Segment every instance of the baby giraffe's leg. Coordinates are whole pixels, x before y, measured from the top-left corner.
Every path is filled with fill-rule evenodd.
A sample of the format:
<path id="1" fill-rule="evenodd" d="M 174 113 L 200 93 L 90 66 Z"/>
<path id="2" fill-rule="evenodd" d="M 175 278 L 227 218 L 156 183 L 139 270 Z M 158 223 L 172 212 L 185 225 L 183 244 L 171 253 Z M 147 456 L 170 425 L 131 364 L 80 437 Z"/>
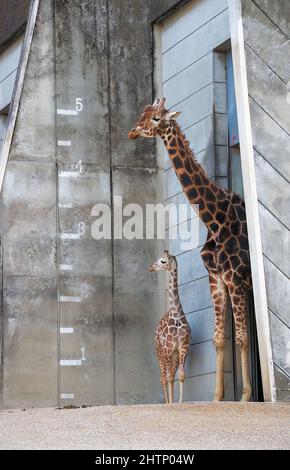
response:
<path id="1" fill-rule="evenodd" d="M 173 354 L 173 355 L 168 361 L 168 373 L 169 393 L 169 403 L 173 403 L 174 399 L 174 381 L 176 373 L 178 366 L 178 354 Z"/>
<path id="2" fill-rule="evenodd" d="M 167 374 L 166 370 L 167 370 L 166 364 L 166 360 L 163 358 L 161 353 L 157 349 L 157 353 L 160 369 L 161 382 L 164 400 L 166 404 L 168 404 L 168 400 L 167 383 Z"/>
<path id="3" fill-rule="evenodd" d="M 164 399 L 166 404 L 168 404 L 168 400 L 167 383 L 166 365 L 163 361 L 162 364 L 160 362 L 161 378 L 161 382 L 163 393 Z"/>
<path id="4" fill-rule="evenodd" d="M 189 344 L 187 345 L 182 347 L 179 354 L 179 382 L 180 386 L 179 403 L 182 403 L 183 399 L 184 384 L 185 378 L 185 361 L 187 354 L 189 346 Z"/>

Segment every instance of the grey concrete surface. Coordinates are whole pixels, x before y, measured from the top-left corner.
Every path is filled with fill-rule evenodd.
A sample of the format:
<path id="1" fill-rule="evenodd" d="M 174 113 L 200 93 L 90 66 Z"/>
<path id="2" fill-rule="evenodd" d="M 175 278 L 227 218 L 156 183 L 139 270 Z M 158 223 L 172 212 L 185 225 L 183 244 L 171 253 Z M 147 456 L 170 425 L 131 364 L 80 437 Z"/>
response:
<path id="1" fill-rule="evenodd" d="M 158 450 L 171 449 L 290 449 L 290 404 L 243 403 L 189 403 L 191 404 L 122 406 L 114 407 L 95 407 L 83 409 L 39 409 L 24 411 L 0 411 L 0 449 L 92 449 L 96 450 L 121 449 L 154 449 Z"/>
<path id="2" fill-rule="evenodd" d="M 132 243 L 119 241 L 113 245 L 111 240 L 97 241 L 91 237 L 91 227 L 96 218 L 91 215 L 92 207 L 99 202 L 111 205 L 113 195 L 123 195 L 127 202 L 155 203 L 158 186 L 158 175 L 154 141 L 129 142 L 127 135 L 142 108 L 153 99 L 152 66 L 153 41 L 151 21 L 179 2 L 172 0 L 143 2 L 94 0 L 85 2 L 42 0 L 40 4 L 6 175 L 2 201 L 3 225 L 2 231 L 3 248 L 4 308 L 2 321 L 5 333 L 0 377 L 3 381 L 3 407 L 79 405 L 152 402 L 159 387 L 159 372 L 151 342 L 159 316 L 164 310 L 160 308 L 159 279 L 153 282 L 146 269 L 159 254 L 159 244 L 155 241 Z M 81 102 L 83 106 L 78 115 L 58 114 L 57 109 L 75 110 L 76 104 Z M 85 359 L 80 365 L 61 366 L 60 360 L 79 361 L 83 347 Z M 74 334 L 62 334 L 59 328 L 69 328 Z M 81 159 L 84 171 L 78 173 L 76 166 Z M 70 141 L 71 145 L 63 146 L 57 141 Z M 77 237 L 80 225 L 84 231 Z"/>

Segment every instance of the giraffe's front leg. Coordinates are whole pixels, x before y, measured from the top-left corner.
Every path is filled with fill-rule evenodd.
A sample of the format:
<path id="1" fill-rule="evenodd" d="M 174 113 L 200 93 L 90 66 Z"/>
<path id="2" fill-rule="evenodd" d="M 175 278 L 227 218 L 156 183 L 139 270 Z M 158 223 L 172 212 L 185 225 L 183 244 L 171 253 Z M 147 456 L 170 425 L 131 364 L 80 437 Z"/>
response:
<path id="1" fill-rule="evenodd" d="M 248 343 L 247 320 L 247 311 L 246 294 L 236 289 L 232 288 L 230 292 L 232 306 L 235 323 L 236 338 L 236 342 L 240 348 L 243 388 L 241 401 L 250 401 L 252 393 L 249 370 L 248 359 Z"/>
<path id="2" fill-rule="evenodd" d="M 174 352 L 169 358 L 168 356 L 167 365 L 168 380 L 169 388 L 169 403 L 173 403 L 174 401 L 174 382 L 176 373 L 178 366 L 179 361 L 179 357 L 177 352 Z"/>
<path id="3" fill-rule="evenodd" d="M 214 305 L 215 323 L 214 343 L 216 350 L 216 383 L 214 399 L 216 401 L 222 401 L 224 397 L 224 363 L 225 341 L 225 325 L 227 301 L 228 294 L 226 285 L 220 277 L 216 274 L 210 274 L 209 278 L 212 297 Z"/>
<path id="4" fill-rule="evenodd" d="M 157 341 L 156 344 L 156 353 L 157 355 L 160 368 L 160 377 L 162 388 L 164 400 L 167 405 L 169 401 L 168 399 L 167 382 L 167 373 L 166 360 L 163 356 L 160 347 L 160 346 Z"/>
<path id="5" fill-rule="evenodd" d="M 186 376 L 185 371 L 185 362 L 187 354 L 189 349 L 189 346 L 190 338 L 188 344 L 184 344 L 180 351 L 179 356 L 179 369 L 178 374 L 179 378 L 180 390 L 179 399 L 179 403 L 182 403 L 183 401 L 184 384 Z"/>

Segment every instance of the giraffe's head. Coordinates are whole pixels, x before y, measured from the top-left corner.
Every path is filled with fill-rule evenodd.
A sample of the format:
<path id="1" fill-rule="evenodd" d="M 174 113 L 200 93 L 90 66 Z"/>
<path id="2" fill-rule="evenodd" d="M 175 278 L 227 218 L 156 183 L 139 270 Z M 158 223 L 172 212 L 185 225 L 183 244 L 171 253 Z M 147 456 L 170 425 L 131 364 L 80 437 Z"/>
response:
<path id="1" fill-rule="evenodd" d="M 129 139 L 136 139 L 141 136 L 150 138 L 162 133 L 168 126 L 172 120 L 174 120 L 182 113 L 175 111 L 177 112 L 172 112 L 166 109 L 165 108 L 165 98 L 159 99 L 157 98 L 152 105 L 146 106 L 140 118 L 137 122 L 135 127 L 130 131 L 128 135 Z"/>
<path id="2" fill-rule="evenodd" d="M 177 263 L 176 258 L 172 255 L 170 254 L 168 250 L 165 250 L 163 256 L 150 266 L 149 270 L 150 272 L 161 271 L 174 271 L 177 267 Z"/>

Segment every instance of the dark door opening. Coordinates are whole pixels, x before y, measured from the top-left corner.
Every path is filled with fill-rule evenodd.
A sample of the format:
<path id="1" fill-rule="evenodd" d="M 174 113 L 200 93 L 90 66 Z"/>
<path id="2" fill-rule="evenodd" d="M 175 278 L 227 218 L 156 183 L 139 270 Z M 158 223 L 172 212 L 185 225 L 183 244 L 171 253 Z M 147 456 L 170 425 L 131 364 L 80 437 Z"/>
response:
<path id="1" fill-rule="evenodd" d="M 227 50 L 226 55 L 227 100 L 228 124 L 228 172 L 229 186 L 230 190 L 244 197 L 243 188 L 242 173 L 240 153 L 239 137 L 237 116 L 233 70 L 233 66 L 231 50 Z M 264 401 L 263 394 L 257 334 L 255 316 L 253 292 L 251 289 L 248 296 L 247 320 L 248 318 L 249 351 L 249 364 L 251 377 L 252 391 L 252 401 Z M 234 338 L 235 338 L 234 325 L 231 313 L 232 347 L 233 372 L 234 388 L 234 399 L 239 400 L 242 393 L 242 378 L 239 348 L 235 345 Z"/>

